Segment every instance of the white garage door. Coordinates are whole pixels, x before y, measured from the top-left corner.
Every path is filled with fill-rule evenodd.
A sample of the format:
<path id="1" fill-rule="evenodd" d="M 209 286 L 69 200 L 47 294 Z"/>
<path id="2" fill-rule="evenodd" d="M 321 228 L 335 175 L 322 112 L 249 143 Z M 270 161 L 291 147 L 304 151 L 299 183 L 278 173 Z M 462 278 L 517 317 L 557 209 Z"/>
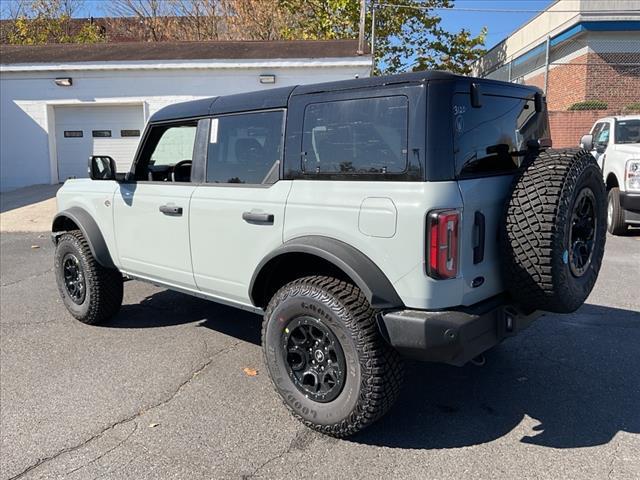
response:
<path id="1" fill-rule="evenodd" d="M 71 177 L 79 178 L 88 176 L 88 159 L 90 155 L 109 155 L 116 161 L 118 173 L 128 171 L 136 151 L 144 125 L 143 110 L 141 105 L 127 105 L 125 106 L 91 106 L 73 107 L 61 106 L 55 108 L 56 140 L 58 175 L 60 183 Z"/>

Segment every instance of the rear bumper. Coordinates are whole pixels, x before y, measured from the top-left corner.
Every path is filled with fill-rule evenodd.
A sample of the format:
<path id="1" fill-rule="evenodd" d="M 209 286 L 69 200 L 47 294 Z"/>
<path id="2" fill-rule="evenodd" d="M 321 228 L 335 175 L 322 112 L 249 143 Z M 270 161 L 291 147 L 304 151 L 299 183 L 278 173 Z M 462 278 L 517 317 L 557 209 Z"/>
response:
<path id="1" fill-rule="evenodd" d="M 543 313 L 538 311 L 527 314 L 510 305 L 505 305 L 503 298 L 497 297 L 464 309 L 441 311 L 405 310 L 385 313 L 381 315 L 380 326 L 389 343 L 404 356 L 420 360 L 438 362 L 461 366 L 473 358 L 499 343 L 505 338 L 516 334 L 528 326 Z"/>

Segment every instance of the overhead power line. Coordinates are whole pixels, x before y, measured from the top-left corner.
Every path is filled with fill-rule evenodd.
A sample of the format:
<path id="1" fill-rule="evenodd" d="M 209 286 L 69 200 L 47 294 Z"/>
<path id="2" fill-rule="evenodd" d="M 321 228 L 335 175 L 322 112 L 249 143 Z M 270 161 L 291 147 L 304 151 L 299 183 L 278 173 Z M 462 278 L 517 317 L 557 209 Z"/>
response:
<path id="1" fill-rule="evenodd" d="M 640 13 L 640 9 L 610 10 L 574 10 L 540 9 L 519 9 L 497 8 L 483 8 L 453 7 L 449 8 L 443 7 L 433 7 L 416 5 L 394 4 L 373 1 L 374 7 L 404 8 L 418 10 L 443 11 L 473 12 L 496 13 L 540 13 L 544 12 L 549 13 L 574 13 L 613 14 Z"/>

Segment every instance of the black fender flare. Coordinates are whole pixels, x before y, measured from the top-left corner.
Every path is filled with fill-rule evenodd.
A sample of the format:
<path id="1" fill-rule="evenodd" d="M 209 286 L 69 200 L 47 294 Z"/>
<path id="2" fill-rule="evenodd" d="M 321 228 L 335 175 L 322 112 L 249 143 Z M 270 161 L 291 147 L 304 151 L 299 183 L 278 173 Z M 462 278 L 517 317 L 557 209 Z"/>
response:
<path id="1" fill-rule="evenodd" d="M 85 210 L 79 207 L 72 207 L 59 213 L 54 217 L 52 225 L 52 236 L 54 243 L 57 243 L 57 238 L 63 233 L 69 230 L 67 220 L 71 220 L 79 228 L 87 242 L 94 257 L 99 264 L 106 268 L 112 269 L 116 269 L 103 235 L 96 222 L 90 214 Z"/>
<path id="2" fill-rule="evenodd" d="M 269 270 L 269 265 L 280 257 L 290 253 L 303 253 L 316 256 L 332 264 L 346 274 L 358 286 L 374 309 L 385 309 L 404 308 L 403 303 L 392 284 L 381 269 L 369 258 L 362 252 L 350 245 L 334 238 L 319 236 L 304 236 L 287 241 L 269 254 L 260 262 L 253 274 L 249 288 L 249 294 L 253 304 L 257 305 L 256 292 L 256 286 L 266 279 L 263 275 Z"/>

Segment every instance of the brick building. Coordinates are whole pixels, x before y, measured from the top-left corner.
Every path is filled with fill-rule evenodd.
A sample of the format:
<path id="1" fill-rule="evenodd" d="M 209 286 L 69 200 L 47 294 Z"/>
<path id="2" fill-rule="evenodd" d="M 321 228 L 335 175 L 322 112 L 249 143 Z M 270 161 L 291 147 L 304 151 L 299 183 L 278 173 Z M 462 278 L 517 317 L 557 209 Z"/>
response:
<path id="1" fill-rule="evenodd" d="M 638 110 L 640 99 L 640 13 L 637 0 L 558 0 L 494 47 L 474 65 L 474 73 L 478 76 L 535 85 L 545 90 L 550 113 L 551 131 L 555 147 L 576 146 L 581 135 L 587 132 L 596 119 L 613 114 L 631 113 Z"/>

